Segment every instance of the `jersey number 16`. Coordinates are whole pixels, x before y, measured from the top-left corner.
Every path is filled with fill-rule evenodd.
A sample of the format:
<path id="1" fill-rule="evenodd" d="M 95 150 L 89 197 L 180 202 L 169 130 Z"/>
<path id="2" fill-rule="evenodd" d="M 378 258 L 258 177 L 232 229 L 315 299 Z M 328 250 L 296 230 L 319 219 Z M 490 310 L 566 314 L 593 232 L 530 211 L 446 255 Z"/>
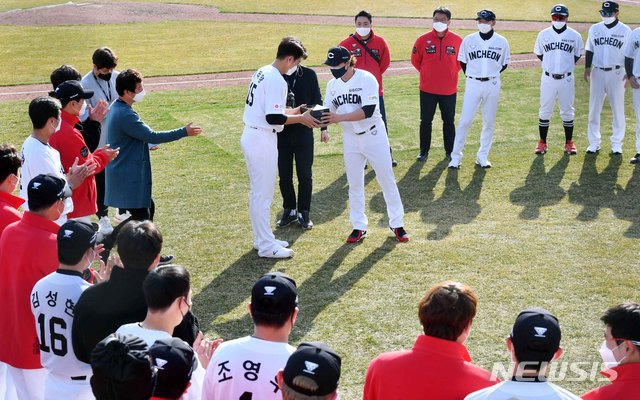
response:
<path id="1" fill-rule="evenodd" d="M 56 332 L 56 327 L 59 326 L 62 330 L 66 330 L 67 326 L 66 322 L 62 319 L 57 317 L 53 317 L 49 319 L 48 324 L 45 323 L 46 314 L 40 314 L 38 317 L 38 321 L 40 336 L 40 350 L 48 353 L 52 351 L 55 355 L 62 357 L 66 355 L 68 350 L 67 340 L 63 333 Z M 46 334 L 47 324 L 50 331 L 49 332 L 48 338 Z M 48 341 L 51 347 L 47 346 Z"/>

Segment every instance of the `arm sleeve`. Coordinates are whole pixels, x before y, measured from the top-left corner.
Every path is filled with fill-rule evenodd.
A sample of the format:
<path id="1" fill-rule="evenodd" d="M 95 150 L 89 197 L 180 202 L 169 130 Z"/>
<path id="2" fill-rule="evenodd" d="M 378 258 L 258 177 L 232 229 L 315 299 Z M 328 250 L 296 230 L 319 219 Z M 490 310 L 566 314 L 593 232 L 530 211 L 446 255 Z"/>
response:
<path id="1" fill-rule="evenodd" d="M 87 322 L 88 315 L 85 315 L 84 310 L 85 307 L 81 296 L 74 308 L 74 316 L 72 324 L 72 330 L 71 335 L 73 351 L 78 360 L 85 363 L 90 363 L 90 352 L 87 348 L 85 341 L 86 334 L 89 334 L 90 329 L 83 329 L 83 323 Z"/>
<path id="2" fill-rule="evenodd" d="M 411 62 L 414 67 L 417 71 L 420 71 L 421 67 L 422 56 L 422 52 L 419 48 L 420 38 L 418 38 L 414 44 L 412 51 L 411 58 Z"/>
<path id="3" fill-rule="evenodd" d="M 287 116 L 283 114 L 267 114 L 265 117 L 268 124 L 271 125 L 284 125 L 287 120 Z"/>
<path id="4" fill-rule="evenodd" d="M 143 122 L 135 111 L 131 110 L 130 114 L 126 116 L 126 120 L 122 121 L 125 133 L 129 136 L 144 142 L 157 144 L 171 142 L 187 136 L 186 128 L 183 127 L 178 129 L 167 131 L 155 131 Z"/>
<path id="5" fill-rule="evenodd" d="M 543 56 L 541 53 L 540 55 L 536 54 L 537 58 L 541 61 L 543 60 Z"/>
<path id="6" fill-rule="evenodd" d="M 380 57 L 380 71 L 382 75 L 388 68 L 390 64 L 390 53 L 389 48 L 386 42 L 383 38 L 379 37 L 382 43 L 382 53 Z"/>
<path id="7" fill-rule="evenodd" d="M 466 63 L 465 63 L 461 61 L 459 61 L 460 66 L 464 74 L 466 75 Z"/>
<path id="8" fill-rule="evenodd" d="M 99 144 L 101 131 L 101 123 L 99 122 L 87 119 L 81 123 L 79 127 L 76 126 L 81 132 L 85 142 L 90 151 L 92 152 L 96 150 Z"/>
<path id="9" fill-rule="evenodd" d="M 368 104 L 370 105 L 364 105 L 362 108 L 365 114 L 365 118 L 370 118 L 373 114 L 376 108 L 376 105 Z"/>
<path id="10" fill-rule="evenodd" d="M 506 65 L 503 65 L 500 71 L 501 74 L 504 70 L 506 70 L 508 66 L 508 64 L 504 64 Z"/>
<path id="11" fill-rule="evenodd" d="M 585 67 L 586 69 L 591 68 L 592 64 L 593 56 L 593 52 L 589 50 L 588 49 L 585 53 Z"/>
<path id="12" fill-rule="evenodd" d="M 285 105 L 288 88 L 286 81 L 281 76 L 269 75 L 265 81 L 263 86 L 265 103 L 264 105 L 265 115 L 274 114 L 285 114 Z"/>
<path id="13" fill-rule="evenodd" d="M 625 70 L 628 77 L 632 77 L 633 75 L 633 66 L 634 60 L 633 58 L 625 57 Z"/>

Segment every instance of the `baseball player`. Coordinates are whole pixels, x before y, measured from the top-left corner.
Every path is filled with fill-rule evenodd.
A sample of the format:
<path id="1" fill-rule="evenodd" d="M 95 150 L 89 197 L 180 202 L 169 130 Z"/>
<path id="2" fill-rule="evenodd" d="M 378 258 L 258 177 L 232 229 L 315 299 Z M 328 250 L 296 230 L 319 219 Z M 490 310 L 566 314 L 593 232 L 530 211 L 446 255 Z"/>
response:
<path id="1" fill-rule="evenodd" d="M 48 372 L 45 384 L 45 400 L 69 399 L 74 400 L 94 399 L 90 385 L 91 365 L 78 361 L 71 345 L 71 328 L 74 316 L 74 307 L 83 291 L 91 285 L 82 278 L 82 273 L 97 256 L 96 245 L 97 234 L 91 225 L 83 222 L 71 220 L 61 226 L 57 238 L 59 266 L 58 270 L 42 278 L 36 283 L 31 292 L 30 302 L 35 321 L 40 349 L 40 358 L 42 365 Z M 106 270 L 101 268 L 103 274 Z"/>
<path id="2" fill-rule="evenodd" d="M 500 73 L 506 69 L 510 61 L 510 48 L 506 39 L 494 31 L 497 16 L 490 10 L 485 9 L 477 13 L 478 28 L 479 32 L 471 34 L 464 38 L 457 58 L 467 78 L 466 80 L 462 111 L 455 138 L 449 168 L 457 169 L 461 166 L 462 151 L 464 147 L 469 128 L 479 106 L 481 105 L 483 125 L 480 137 L 480 145 L 475 163 L 483 168 L 490 168 L 491 164 L 487 158 L 491 148 L 501 84 L 500 79 Z"/>
<path id="3" fill-rule="evenodd" d="M 625 68 L 628 79 L 632 88 L 633 103 L 636 116 L 636 154 L 630 161 L 631 164 L 636 164 L 640 163 L 640 83 L 637 78 L 640 77 L 640 28 L 636 28 L 631 34 L 625 48 Z"/>
<path id="4" fill-rule="evenodd" d="M 310 114 L 310 110 L 300 115 L 300 108 L 286 109 L 288 86 L 282 75 L 291 75 L 296 71 L 301 60 L 306 58 L 306 53 L 303 45 L 299 40 L 292 37 L 284 37 L 279 45 L 276 58 L 274 62 L 257 70 L 252 77 L 247 96 L 243 119 L 245 125 L 241 140 L 241 147 L 244 154 L 250 180 L 250 188 L 249 201 L 251 225 L 254 237 L 254 245 L 260 257 L 273 258 L 288 258 L 294 255 L 293 250 L 285 248 L 290 244 L 284 241 L 276 240 L 270 226 L 270 207 L 272 203 L 277 174 L 278 155 L 277 144 L 277 133 L 283 130 L 284 125 L 299 123 L 311 128 L 319 127 L 317 121 Z"/>
<path id="5" fill-rule="evenodd" d="M 376 173 L 376 177 L 381 187 L 387 207 L 390 228 L 399 241 L 407 242 L 409 237 L 403 227 L 404 210 L 393 172 L 391 157 L 388 150 L 389 146 L 386 130 L 379 111 L 378 96 L 378 84 L 372 73 L 354 68 L 355 58 L 346 48 L 341 46 L 330 49 L 325 62 L 334 77 L 327 85 L 324 104 L 330 111 L 323 114 L 322 123 L 340 123 L 343 131 L 344 159 L 349 189 L 350 219 L 354 229 L 347 239 L 348 243 L 355 243 L 364 239 L 367 235 L 368 220 L 365 214 L 364 189 L 364 165 L 368 161 Z"/>
<path id="6" fill-rule="evenodd" d="M 622 154 L 622 143 L 625 132 L 624 97 L 626 75 L 623 71 L 624 65 L 624 49 L 632 30 L 626 25 L 618 20 L 619 6 L 615 1 L 604 1 L 600 13 L 603 21 L 592 25 L 589 31 L 586 46 L 584 80 L 590 82 L 588 137 L 589 144 L 587 154 L 593 154 L 599 151 L 601 142 L 600 123 L 600 117 L 605 97 L 608 97 L 613 116 L 611 143 L 613 154 Z"/>
<path id="7" fill-rule="evenodd" d="M 542 62 L 542 72 L 540 88 L 539 129 L 540 139 L 535 149 L 535 154 L 545 154 L 548 148 L 547 143 L 547 136 L 551 117 L 557 97 L 565 134 L 565 152 L 570 155 L 576 155 L 576 148 L 572 140 L 574 125 L 574 109 L 573 105 L 575 96 L 574 77 L 574 71 L 575 65 L 580 58 L 584 49 L 582 38 L 578 32 L 566 26 L 570 10 L 564 5 L 558 4 L 553 6 L 551 10 L 552 26 L 545 29 L 539 33 L 534 46 L 534 53 Z"/>

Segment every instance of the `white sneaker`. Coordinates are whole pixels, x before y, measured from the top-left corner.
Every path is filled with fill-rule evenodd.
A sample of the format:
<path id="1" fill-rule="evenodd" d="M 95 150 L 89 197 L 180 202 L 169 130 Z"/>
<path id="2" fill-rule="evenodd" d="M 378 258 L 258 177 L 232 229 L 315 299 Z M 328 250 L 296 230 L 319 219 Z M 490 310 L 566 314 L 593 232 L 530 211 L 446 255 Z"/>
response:
<path id="1" fill-rule="evenodd" d="M 131 214 L 127 211 L 123 214 L 120 213 L 120 209 L 117 209 L 117 211 L 113 218 L 117 223 L 120 223 L 130 218 L 131 216 Z"/>
<path id="2" fill-rule="evenodd" d="M 294 256 L 294 251 L 283 247 L 276 247 L 264 252 L 258 252 L 259 257 L 268 258 L 281 259 L 286 258 L 290 258 Z"/>
<path id="3" fill-rule="evenodd" d="M 108 216 L 105 216 L 100 218 L 98 225 L 99 225 L 99 229 L 98 232 L 104 237 L 111 234 L 114 230 L 110 223 Z"/>
<path id="4" fill-rule="evenodd" d="M 618 145 L 612 147 L 612 154 L 617 155 L 623 154 L 622 153 L 622 146 Z"/>
<path id="5" fill-rule="evenodd" d="M 276 238 L 276 243 L 280 246 L 285 248 L 289 247 L 289 243 L 287 241 L 277 240 Z M 254 250 L 259 250 L 258 244 L 254 242 L 253 247 Z"/>
<path id="6" fill-rule="evenodd" d="M 488 160 L 484 161 L 480 160 L 476 160 L 476 165 L 480 166 L 482 168 L 486 168 L 484 169 L 491 168 L 492 166 L 492 165 Z"/>

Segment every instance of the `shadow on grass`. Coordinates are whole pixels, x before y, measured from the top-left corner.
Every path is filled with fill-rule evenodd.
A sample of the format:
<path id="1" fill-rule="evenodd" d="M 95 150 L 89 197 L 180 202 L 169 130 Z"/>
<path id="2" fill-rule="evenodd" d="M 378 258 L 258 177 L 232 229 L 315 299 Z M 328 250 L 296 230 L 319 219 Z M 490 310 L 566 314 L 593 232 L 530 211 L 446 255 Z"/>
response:
<path id="1" fill-rule="evenodd" d="M 622 155 L 610 155 L 609 162 L 603 171 L 598 173 L 596 166 L 597 154 L 586 154 L 578 181 L 572 183 L 568 191 L 569 201 L 574 204 L 578 204 L 584 206 L 576 218 L 581 221 L 591 221 L 597 219 L 601 209 L 606 208 L 616 209 L 616 193 L 618 173 L 622 160 Z"/>
<path id="2" fill-rule="evenodd" d="M 640 239 L 640 202 L 638 201 L 640 192 L 640 167 L 635 166 L 632 175 L 625 188 L 619 185 L 616 186 L 616 202 L 613 210 L 616 217 L 620 219 L 630 221 L 631 225 L 623 236 L 631 238 Z"/>
<path id="3" fill-rule="evenodd" d="M 512 204 L 524 206 L 519 215 L 520 218 L 526 220 L 533 220 L 539 218 L 541 208 L 558 204 L 566 194 L 564 189 L 560 185 L 569 164 L 570 156 L 565 153 L 561 159 L 547 172 L 545 170 L 545 156 L 536 156 L 533 161 L 529 172 L 522 187 L 517 188 L 510 193 L 510 200 Z"/>

